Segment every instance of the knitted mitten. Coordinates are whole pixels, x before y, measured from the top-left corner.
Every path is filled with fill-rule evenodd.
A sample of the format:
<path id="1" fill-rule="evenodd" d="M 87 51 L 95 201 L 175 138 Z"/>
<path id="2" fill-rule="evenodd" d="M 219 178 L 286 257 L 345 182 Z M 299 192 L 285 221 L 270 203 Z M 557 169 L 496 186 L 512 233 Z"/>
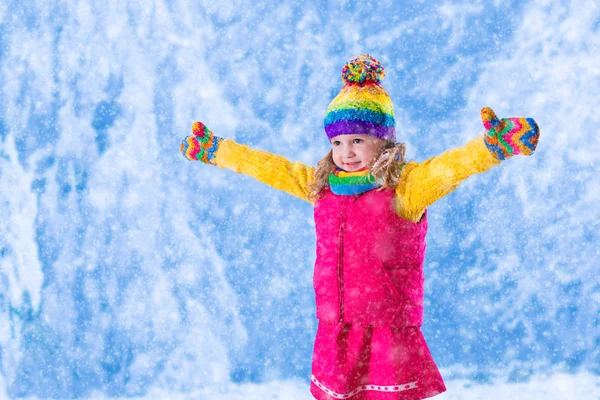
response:
<path id="1" fill-rule="evenodd" d="M 223 139 L 214 135 L 212 131 L 207 128 L 202 122 L 194 122 L 192 129 L 193 135 L 188 136 L 181 142 L 180 150 L 185 157 L 190 160 L 198 160 L 211 165 L 216 165 L 213 160 L 220 143 Z"/>
<path id="2" fill-rule="evenodd" d="M 537 145 L 539 137 L 539 127 L 533 118 L 504 118 L 499 120 L 493 110 L 488 107 L 481 109 L 481 115 L 484 127 L 487 131 L 484 136 L 485 143 L 489 151 L 499 160 L 504 160 L 518 154 L 531 155 L 534 151 Z"/>

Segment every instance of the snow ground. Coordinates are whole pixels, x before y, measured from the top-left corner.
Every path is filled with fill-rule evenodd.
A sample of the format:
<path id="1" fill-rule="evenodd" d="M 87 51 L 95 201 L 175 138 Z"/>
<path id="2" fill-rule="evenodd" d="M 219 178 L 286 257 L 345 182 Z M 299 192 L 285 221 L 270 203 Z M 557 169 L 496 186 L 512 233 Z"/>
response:
<path id="1" fill-rule="evenodd" d="M 477 384 L 465 379 L 445 381 L 448 389 L 446 393 L 433 397 L 437 400 L 504 400 L 508 399 L 547 400 L 568 400 L 572 399 L 595 400 L 600 399 L 600 377 L 587 372 L 581 372 L 576 374 L 557 373 L 546 376 L 539 374 L 534 376 L 527 382 L 504 382 L 498 381 L 487 384 Z M 308 383 L 298 380 L 284 380 L 282 381 L 273 381 L 261 384 L 251 384 L 233 385 L 207 389 L 184 394 L 158 390 L 153 391 L 142 398 L 146 400 L 157 400 L 161 399 L 178 400 L 201 399 L 224 400 L 309 400 L 313 398 L 308 391 Z M 108 398 L 100 394 L 90 397 L 90 400 L 102 400 Z M 4 393 L 4 397 L 0 396 L 0 400 L 8 399 Z"/>

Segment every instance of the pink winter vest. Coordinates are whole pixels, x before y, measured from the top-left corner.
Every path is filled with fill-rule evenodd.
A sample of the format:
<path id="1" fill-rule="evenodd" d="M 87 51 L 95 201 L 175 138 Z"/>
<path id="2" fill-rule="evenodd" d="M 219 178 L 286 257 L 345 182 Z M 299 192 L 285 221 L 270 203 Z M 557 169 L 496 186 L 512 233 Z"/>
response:
<path id="1" fill-rule="evenodd" d="M 394 190 L 372 190 L 356 196 L 342 196 L 334 194 L 326 188 L 324 194 L 316 203 L 314 211 L 317 240 L 317 256 L 314 271 L 314 287 L 316 295 L 317 318 L 324 321 L 369 325 L 402 327 L 422 325 L 424 284 L 423 265 L 426 243 L 427 219 L 425 214 L 417 224 L 400 218 L 394 210 Z"/>

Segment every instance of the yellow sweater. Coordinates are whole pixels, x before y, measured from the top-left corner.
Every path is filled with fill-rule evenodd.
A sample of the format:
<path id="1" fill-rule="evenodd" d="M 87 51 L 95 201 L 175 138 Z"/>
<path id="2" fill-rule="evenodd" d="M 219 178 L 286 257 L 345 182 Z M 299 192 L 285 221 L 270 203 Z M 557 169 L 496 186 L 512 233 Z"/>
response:
<path id="1" fill-rule="evenodd" d="M 471 175 L 482 173 L 501 163 L 487 150 L 482 137 L 477 137 L 461 147 L 449 150 L 420 164 L 412 161 L 406 164 L 402 172 L 396 188 L 396 211 L 400 217 L 415 222 L 419 221 L 426 208 L 457 188 L 459 184 Z M 263 151 L 255 150 L 226 138 L 220 144 L 214 160 L 217 165 L 252 177 L 276 189 L 288 193 L 311 203 L 309 186 L 313 180 L 315 168 L 296 162 L 291 162 L 284 157 Z"/>

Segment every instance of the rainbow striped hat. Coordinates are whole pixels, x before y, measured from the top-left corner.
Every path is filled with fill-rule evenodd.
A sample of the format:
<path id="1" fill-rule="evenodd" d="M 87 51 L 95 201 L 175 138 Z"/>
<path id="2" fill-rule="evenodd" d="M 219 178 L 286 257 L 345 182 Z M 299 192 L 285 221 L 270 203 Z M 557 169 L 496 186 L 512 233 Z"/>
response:
<path id="1" fill-rule="evenodd" d="M 387 93 L 380 83 L 385 75 L 384 67 L 376 60 L 369 55 L 363 54 L 348 62 L 342 70 L 342 79 L 345 85 L 340 92 L 329 105 L 324 121 L 325 131 L 329 139 L 342 134 L 365 134 L 374 137 L 396 141 L 395 125 L 395 121 L 392 101 Z"/>

